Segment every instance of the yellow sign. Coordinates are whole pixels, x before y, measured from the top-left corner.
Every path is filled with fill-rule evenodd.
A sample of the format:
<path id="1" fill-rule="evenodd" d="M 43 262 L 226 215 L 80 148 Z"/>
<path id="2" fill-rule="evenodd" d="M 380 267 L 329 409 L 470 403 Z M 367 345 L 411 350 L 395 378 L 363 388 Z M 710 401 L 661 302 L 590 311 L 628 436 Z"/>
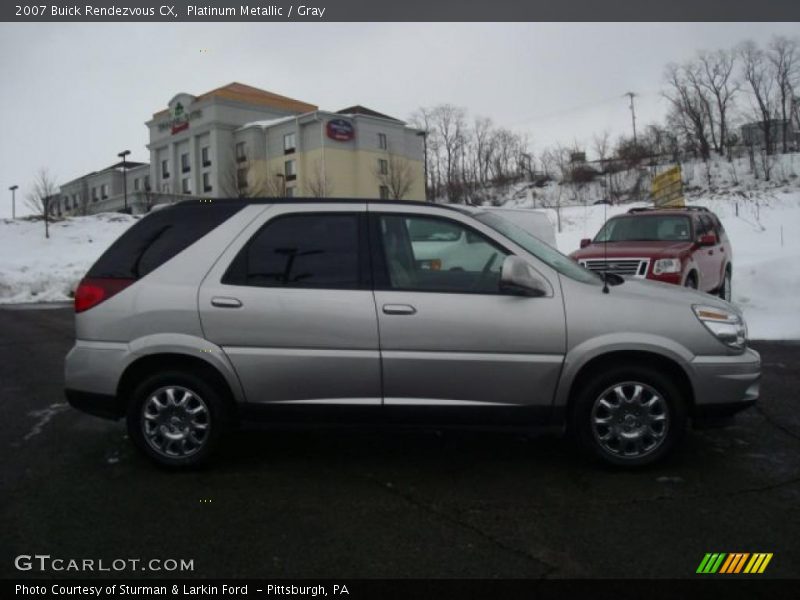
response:
<path id="1" fill-rule="evenodd" d="M 651 193 L 655 207 L 684 207 L 685 203 L 683 195 L 681 167 L 677 165 L 653 177 Z"/>

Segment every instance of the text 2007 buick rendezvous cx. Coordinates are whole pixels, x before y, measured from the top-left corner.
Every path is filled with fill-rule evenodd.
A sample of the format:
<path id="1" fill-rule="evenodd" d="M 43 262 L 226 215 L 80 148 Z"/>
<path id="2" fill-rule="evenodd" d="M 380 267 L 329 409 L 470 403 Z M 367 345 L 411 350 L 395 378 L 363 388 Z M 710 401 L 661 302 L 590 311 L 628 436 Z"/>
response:
<path id="1" fill-rule="evenodd" d="M 413 202 L 268 200 L 188 201 L 154 212 L 134 225 L 104 253 L 81 282 L 75 296 L 77 342 L 66 358 L 66 394 L 70 404 L 91 414 L 126 419 L 132 440 L 146 455 L 165 466 L 188 466 L 207 459 L 223 430 L 244 421 L 354 423 L 532 428 L 549 425 L 565 429 L 591 454 L 615 465 L 635 466 L 653 462 L 673 449 L 690 420 L 727 416 L 754 404 L 759 394 L 760 356 L 748 346 L 741 312 L 724 300 L 662 283 L 616 277 L 609 288 L 602 279 L 498 215 L 473 207 L 446 207 Z M 439 228 L 445 241 L 461 230 L 467 238 L 464 265 L 450 248 L 445 265 L 428 255 Z M 427 254 L 419 260 L 420 243 Z"/>

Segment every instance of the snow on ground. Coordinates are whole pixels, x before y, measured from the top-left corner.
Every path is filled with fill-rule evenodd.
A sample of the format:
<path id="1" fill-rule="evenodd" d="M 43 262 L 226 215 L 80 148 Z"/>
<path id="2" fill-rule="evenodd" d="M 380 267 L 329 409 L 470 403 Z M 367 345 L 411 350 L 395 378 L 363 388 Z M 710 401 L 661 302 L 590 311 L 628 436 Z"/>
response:
<path id="1" fill-rule="evenodd" d="M 800 236 L 800 191 L 785 192 L 767 193 L 722 198 L 701 196 L 688 199 L 692 205 L 706 206 L 719 216 L 727 232 L 733 248 L 733 302 L 743 310 L 748 325 L 750 337 L 754 339 L 800 339 Z M 605 213 L 609 217 L 626 212 L 634 206 L 646 206 L 646 203 L 612 206 L 579 206 L 565 207 L 561 209 L 562 231 L 556 235 L 559 250 L 567 254 L 579 248 L 580 239 L 594 237 L 604 222 Z M 551 222 L 557 223 L 556 210 L 547 209 Z M 738 202 L 738 217 L 735 209 Z"/>
<path id="2" fill-rule="evenodd" d="M 730 237 L 734 253 L 733 302 L 743 309 L 753 339 L 800 339 L 800 256 L 800 190 L 781 189 L 772 191 L 759 190 L 729 194 L 710 193 L 688 199 L 691 204 L 706 206 L 719 215 Z M 52 224 L 50 240 L 44 239 L 44 226 L 41 221 L 9 220 L 0 221 L 0 303 L 44 302 L 69 300 L 77 283 L 96 259 L 137 217 L 109 213 L 94 216 L 71 218 Z M 581 238 L 594 236 L 600 228 L 606 215 L 610 217 L 642 204 L 628 204 L 617 206 L 573 206 L 561 208 L 562 230 L 557 236 L 558 247 L 565 254 L 577 249 Z M 551 220 L 556 224 L 556 210 L 547 209 Z"/>
<path id="3" fill-rule="evenodd" d="M 79 280 L 105 249 L 138 218 L 114 213 L 104 213 L 92 216 L 70 218 L 50 224 L 50 238 L 46 240 L 44 222 L 25 219 L 0 221 L 0 303 L 43 302 L 70 300 Z"/>

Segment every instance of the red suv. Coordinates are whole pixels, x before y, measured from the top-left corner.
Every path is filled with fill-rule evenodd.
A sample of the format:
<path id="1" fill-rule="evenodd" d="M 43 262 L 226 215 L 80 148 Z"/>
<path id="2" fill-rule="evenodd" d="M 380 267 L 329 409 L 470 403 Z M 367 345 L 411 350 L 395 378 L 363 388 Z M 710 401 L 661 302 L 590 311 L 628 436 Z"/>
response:
<path id="1" fill-rule="evenodd" d="M 661 281 L 693 288 L 716 294 L 730 302 L 731 295 L 732 249 L 722 224 L 715 214 L 703 207 L 691 207 L 657 209 L 639 208 L 632 209 L 626 214 L 609 219 L 594 239 L 581 239 L 581 248 L 570 255 L 586 268 L 596 271 Z"/>

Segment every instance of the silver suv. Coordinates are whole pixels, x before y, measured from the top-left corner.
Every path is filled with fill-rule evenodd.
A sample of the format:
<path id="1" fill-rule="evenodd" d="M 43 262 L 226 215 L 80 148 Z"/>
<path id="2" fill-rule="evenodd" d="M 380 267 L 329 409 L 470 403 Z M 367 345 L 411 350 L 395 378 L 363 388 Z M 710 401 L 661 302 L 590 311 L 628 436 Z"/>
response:
<path id="1" fill-rule="evenodd" d="M 272 423 L 318 423 L 535 428 L 566 430 L 591 454 L 615 465 L 638 466 L 660 459 L 675 446 L 688 423 L 729 416 L 753 404 L 759 395 L 760 356 L 747 346 L 746 328 L 739 310 L 722 299 L 667 284 L 594 274 L 497 214 L 472 207 L 448 207 L 411 201 L 267 200 L 187 201 L 153 213 L 137 222 L 104 253 L 81 282 L 75 296 L 77 342 L 66 358 L 66 396 L 73 406 L 94 415 L 126 419 L 131 439 L 149 458 L 169 467 L 191 466 L 207 458 L 224 430 L 255 419 Z"/>

